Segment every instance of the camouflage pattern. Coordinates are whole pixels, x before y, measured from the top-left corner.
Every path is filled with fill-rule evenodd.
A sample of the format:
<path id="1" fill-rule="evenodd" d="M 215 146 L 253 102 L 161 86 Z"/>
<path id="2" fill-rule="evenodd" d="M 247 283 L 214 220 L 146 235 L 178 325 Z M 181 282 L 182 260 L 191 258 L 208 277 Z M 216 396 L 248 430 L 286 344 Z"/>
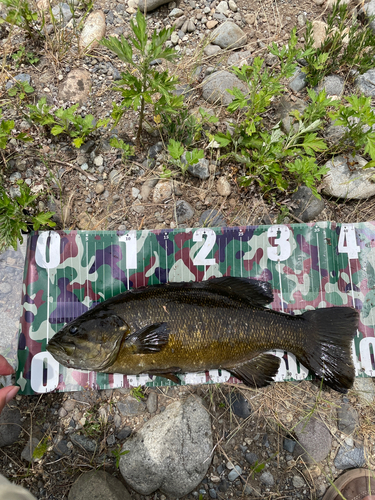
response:
<path id="1" fill-rule="evenodd" d="M 353 306 L 361 312 L 359 332 L 354 342 L 356 351 L 354 358 L 357 376 L 375 376 L 374 350 L 375 300 L 375 222 L 352 224 L 337 224 L 333 222 L 321 222 L 314 224 L 307 224 L 190 229 L 116 232 L 108 231 L 74 231 L 36 232 L 29 236 L 24 277 L 18 356 L 19 365 L 16 378 L 23 394 L 54 391 L 70 391 L 88 388 L 108 388 L 138 385 L 173 385 L 169 380 L 146 375 L 130 376 L 78 371 L 60 366 L 45 349 L 48 340 L 64 325 L 98 303 L 128 289 L 168 282 L 201 281 L 214 277 L 229 276 L 250 277 L 270 282 L 274 290 L 274 300 L 270 308 L 292 314 L 299 314 L 308 309 L 335 306 Z M 283 360 L 276 381 L 308 378 L 307 370 L 298 364 L 292 354 L 273 351 Z M 215 370 L 207 373 L 185 375 L 183 383 L 238 382 L 225 371 Z"/>

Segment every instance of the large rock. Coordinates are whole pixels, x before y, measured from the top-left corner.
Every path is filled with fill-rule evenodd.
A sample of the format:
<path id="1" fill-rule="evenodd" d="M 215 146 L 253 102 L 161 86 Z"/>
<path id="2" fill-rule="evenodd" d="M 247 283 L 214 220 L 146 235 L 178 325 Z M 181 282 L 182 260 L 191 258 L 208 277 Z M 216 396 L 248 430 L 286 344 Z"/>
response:
<path id="1" fill-rule="evenodd" d="M 362 93 L 367 97 L 371 97 L 375 96 L 375 69 L 370 69 L 363 74 L 358 77 L 355 81 L 355 83 L 361 93 Z"/>
<path id="2" fill-rule="evenodd" d="M 245 45 L 247 41 L 247 36 L 238 25 L 230 21 L 227 21 L 221 25 L 212 33 L 211 42 L 212 44 L 220 46 L 222 48 L 231 48 L 229 49 L 239 48 Z"/>
<path id="3" fill-rule="evenodd" d="M 334 464 L 337 469 L 343 470 L 355 468 L 360 468 L 366 466 L 366 461 L 363 446 L 355 447 L 344 442 L 340 447 L 336 456 L 334 460 Z"/>
<path id="4" fill-rule="evenodd" d="M 294 456 L 297 457 L 302 455 L 304 461 L 309 464 L 313 464 L 318 463 L 324 460 L 330 452 L 332 443 L 332 438 L 330 432 L 320 418 L 312 416 L 308 421 L 304 420 L 297 425 L 294 432 L 297 438 L 297 444 L 294 450 Z"/>
<path id="5" fill-rule="evenodd" d="M 150 12 L 162 5 L 169 3 L 169 0 L 139 0 L 138 6 L 141 11 L 146 12 L 144 11 Z"/>
<path id="6" fill-rule="evenodd" d="M 375 194 L 375 184 L 369 180 L 375 173 L 375 168 L 362 169 L 368 161 L 357 155 L 353 157 L 349 155 L 347 157 L 339 155 L 325 164 L 330 170 L 323 179 L 322 188 L 323 193 L 337 198 L 352 199 L 360 199 L 367 198 Z"/>
<path id="7" fill-rule="evenodd" d="M 60 85 L 59 90 L 59 100 L 69 101 L 73 103 L 77 103 L 82 104 L 87 101 L 89 94 L 91 86 L 91 74 L 87 70 L 81 69 L 73 69 L 68 75 L 66 80 Z"/>
<path id="8" fill-rule="evenodd" d="M 246 94 L 248 90 L 246 85 L 234 75 L 226 71 L 220 71 L 212 74 L 203 81 L 202 88 L 202 95 L 205 100 L 210 103 L 214 103 L 218 102 L 225 106 L 229 105 L 233 100 L 233 96 L 227 92 L 227 89 L 232 89 L 235 87 L 239 88 L 242 92 Z"/>
<path id="9" fill-rule="evenodd" d="M 91 50 L 98 45 L 99 41 L 104 37 L 106 30 L 106 21 L 104 13 L 101 11 L 97 11 L 90 14 L 87 19 L 84 25 L 79 41 L 79 48 L 81 52 L 87 52 Z"/>
<path id="10" fill-rule="evenodd" d="M 210 465 L 211 460 L 209 459 L 213 444 L 210 417 L 199 398 L 191 396 L 184 401 L 177 401 L 168 406 L 164 412 L 150 419 L 134 437 L 127 440 L 122 449 L 130 452 L 120 457 L 120 471 L 127 483 L 135 490 L 143 495 L 149 495 L 158 489 L 164 494 L 176 498 L 180 498 L 192 491 L 203 479 Z"/>
<path id="11" fill-rule="evenodd" d="M 329 75 L 322 80 L 315 91 L 319 92 L 324 89 L 325 89 L 327 96 L 339 96 L 343 93 L 344 89 L 344 85 L 345 83 L 343 78 L 337 75 Z"/>
<path id="12" fill-rule="evenodd" d="M 105 471 L 96 470 L 82 474 L 72 486 L 69 492 L 68 500 L 131 500 L 131 496 L 123 484 L 117 479 Z"/>

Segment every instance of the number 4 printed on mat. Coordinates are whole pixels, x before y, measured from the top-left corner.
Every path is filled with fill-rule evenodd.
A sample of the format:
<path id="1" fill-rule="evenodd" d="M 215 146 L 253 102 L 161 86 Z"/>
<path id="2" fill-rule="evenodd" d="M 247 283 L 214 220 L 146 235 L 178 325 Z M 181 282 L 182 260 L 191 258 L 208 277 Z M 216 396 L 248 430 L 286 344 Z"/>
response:
<path id="1" fill-rule="evenodd" d="M 357 244 L 356 233 L 354 226 L 350 224 L 342 224 L 339 237 L 338 246 L 338 251 L 341 253 L 347 253 L 349 259 L 358 259 L 358 255 L 360 251 L 360 246 Z"/>

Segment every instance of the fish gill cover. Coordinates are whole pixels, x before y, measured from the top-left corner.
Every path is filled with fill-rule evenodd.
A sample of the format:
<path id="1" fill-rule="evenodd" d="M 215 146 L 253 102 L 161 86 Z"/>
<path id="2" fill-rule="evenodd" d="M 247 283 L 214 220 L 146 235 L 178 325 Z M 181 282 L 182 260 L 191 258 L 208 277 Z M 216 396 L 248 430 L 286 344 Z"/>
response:
<path id="1" fill-rule="evenodd" d="M 357 376 L 375 376 L 374 354 L 375 350 L 375 222 L 352 224 L 337 224 L 332 221 L 313 224 L 131 231 L 73 231 L 35 232 L 29 237 L 25 264 L 16 379 L 24 395 L 54 391 L 70 391 L 146 385 L 170 385 L 174 383 L 163 378 L 146 375 L 134 376 L 80 371 L 63 367 L 46 351 L 47 342 L 63 326 L 97 304 L 129 289 L 169 282 L 201 281 L 221 276 L 248 277 L 270 282 L 275 298 L 270 305 L 272 309 L 292 314 L 300 314 L 307 310 L 337 306 L 355 307 L 360 313 L 360 321 L 357 335 L 353 342 L 353 359 Z M 306 369 L 298 363 L 293 355 L 279 351 L 273 351 L 281 360 L 281 366 L 275 380 L 299 380 L 310 377 Z M 183 383 L 237 382 L 235 378 L 222 369 L 197 374 L 191 373 L 182 376 Z"/>

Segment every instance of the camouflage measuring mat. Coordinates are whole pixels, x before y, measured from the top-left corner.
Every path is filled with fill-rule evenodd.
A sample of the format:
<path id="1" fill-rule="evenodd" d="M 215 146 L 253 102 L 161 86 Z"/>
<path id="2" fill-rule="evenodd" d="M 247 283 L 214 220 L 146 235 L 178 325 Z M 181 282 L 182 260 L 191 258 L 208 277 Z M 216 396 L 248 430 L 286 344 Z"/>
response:
<path id="1" fill-rule="evenodd" d="M 73 391 L 87 388 L 102 389 L 140 385 L 172 385 L 167 379 L 147 375 L 131 376 L 80 371 L 63 367 L 45 350 L 48 340 L 64 325 L 98 303 L 131 288 L 168 282 L 200 281 L 223 276 L 250 277 L 271 282 L 274 292 L 274 299 L 270 308 L 292 314 L 300 314 L 306 310 L 334 306 L 353 306 L 361 312 L 359 330 L 353 342 L 356 376 L 375 376 L 374 354 L 375 350 L 375 222 L 352 224 L 337 224 L 333 222 L 320 222 L 315 224 L 307 224 L 166 230 L 122 231 L 65 231 L 32 233 L 29 237 L 25 265 L 16 380 L 24 394 L 58 391 Z M 270 351 L 283 359 L 276 380 L 300 380 L 309 377 L 307 370 L 297 362 L 294 356 L 280 351 Z M 225 370 L 213 370 L 209 372 L 183 375 L 184 383 L 195 383 L 237 381 Z"/>

